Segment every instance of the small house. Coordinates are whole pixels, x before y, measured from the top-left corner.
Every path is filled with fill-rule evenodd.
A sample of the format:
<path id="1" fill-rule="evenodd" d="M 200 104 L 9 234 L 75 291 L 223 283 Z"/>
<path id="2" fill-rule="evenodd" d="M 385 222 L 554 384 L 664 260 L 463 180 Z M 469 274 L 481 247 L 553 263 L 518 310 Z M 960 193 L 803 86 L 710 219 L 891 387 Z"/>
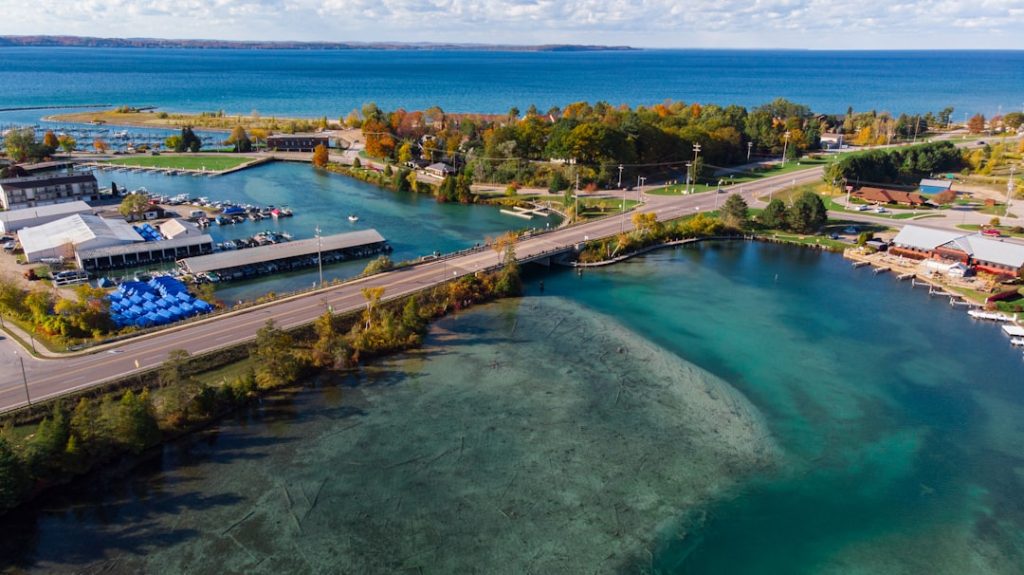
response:
<path id="1" fill-rule="evenodd" d="M 437 162 L 426 167 L 425 171 L 429 174 L 442 178 L 455 173 L 455 169 L 451 166 L 442 162 Z"/>
<path id="2" fill-rule="evenodd" d="M 852 191 L 852 196 L 867 202 L 882 204 L 916 206 L 920 206 L 926 203 L 925 198 L 916 192 L 911 192 L 871 187 L 863 187 L 856 190 Z"/>

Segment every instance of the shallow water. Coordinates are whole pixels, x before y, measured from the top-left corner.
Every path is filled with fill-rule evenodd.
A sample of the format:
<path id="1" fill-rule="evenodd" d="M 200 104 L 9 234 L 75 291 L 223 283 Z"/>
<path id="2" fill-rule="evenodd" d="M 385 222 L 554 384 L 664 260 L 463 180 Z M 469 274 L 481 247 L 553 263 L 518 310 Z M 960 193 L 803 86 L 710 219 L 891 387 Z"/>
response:
<path id="1" fill-rule="evenodd" d="M 3 555 L 34 572 L 68 572 L 85 568 L 121 572 L 422 572 L 899 573 L 1020 573 L 1024 560 L 1020 415 L 1024 364 L 995 325 L 970 321 L 963 312 L 891 278 L 853 269 L 841 257 L 790 247 L 735 242 L 667 250 L 579 276 L 563 272 L 527 276 L 534 297 L 487 306 L 438 322 L 423 351 L 383 362 L 339 381 L 313 381 L 297 394 L 277 397 L 205 434 L 168 446 L 158 459 L 124 479 L 92 477 L 7 523 Z"/>

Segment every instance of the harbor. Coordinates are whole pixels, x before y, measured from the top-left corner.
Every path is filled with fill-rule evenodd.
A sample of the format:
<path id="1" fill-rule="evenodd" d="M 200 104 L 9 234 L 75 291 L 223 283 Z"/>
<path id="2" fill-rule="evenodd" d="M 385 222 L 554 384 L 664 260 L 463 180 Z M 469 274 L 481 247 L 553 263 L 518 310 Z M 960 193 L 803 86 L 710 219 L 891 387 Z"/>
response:
<path id="1" fill-rule="evenodd" d="M 852 267 L 859 268 L 870 265 L 874 275 L 890 271 L 896 272 L 898 281 L 910 280 L 912 288 L 925 287 L 929 296 L 947 298 L 950 306 L 971 308 L 965 313 L 973 320 L 988 321 L 1004 324 L 1001 329 L 1010 337 L 1010 346 L 1017 347 L 1024 345 L 1024 328 L 1020 325 L 1021 313 L 1009 314 L 991 309 L 999 294 L 994 294 L 982 302 L 967 297 L 957 290 L 980 294 L 987 290 L 986 284 L 976 277 L 955 276 L 943 275 L 932 269 L 931 260 L 917 260 L 883 252 L 867 253 L 851 248 L 844 251 L 844 258 L 852 260 Z"/>

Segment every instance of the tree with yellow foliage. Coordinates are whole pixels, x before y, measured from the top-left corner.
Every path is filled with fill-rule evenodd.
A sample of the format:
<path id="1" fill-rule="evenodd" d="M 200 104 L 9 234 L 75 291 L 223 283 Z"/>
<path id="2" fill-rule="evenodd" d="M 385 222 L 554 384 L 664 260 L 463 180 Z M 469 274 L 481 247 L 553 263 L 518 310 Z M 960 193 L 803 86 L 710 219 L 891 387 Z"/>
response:
<path id="1" fill-rule="evenodd" d="M 326 167 L 329 159 L 328 149 L 322 144 L 318 144 L 314 149 L 312 161 L 314 167 L 321 168 Z"/>

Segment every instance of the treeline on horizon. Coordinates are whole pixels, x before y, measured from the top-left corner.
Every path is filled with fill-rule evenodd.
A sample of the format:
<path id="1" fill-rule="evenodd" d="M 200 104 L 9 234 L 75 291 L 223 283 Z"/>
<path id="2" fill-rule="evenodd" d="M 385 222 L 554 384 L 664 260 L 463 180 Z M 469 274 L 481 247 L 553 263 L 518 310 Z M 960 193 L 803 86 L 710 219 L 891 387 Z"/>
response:
<path id="1" fill-rule="evenodd" d="M 653 176 L 695 172 L 698 179 L 707 179 L 716 168 L 736 165 L 766 157 L 793 159 L 820 148 L 822 133 L 845 133 L 862 145 L 910 140 L 923 134 L 933 126 L 948 124 L 954 109 L 914 116 L 869 112 L 840 115 L 816 114 L 807 106 L 780 98 L 749 110 L 743 106 L 671 102 L 635 108 L 580 102 L 542 112 L 532 106 L 523 114 L 517 107 L 502 115 L 448 114 L 436 106 L 424 111 L 382 110 L 370 102 L 340 121 L 348 127 L 361 127 L 368 155 L 398 163 L 447 161 L 472 176 L 473 181 L 507 183 L 540 188 L 578 176 L 582 185 L 617 186 L 621 173 L 623 186 L 640 175 Z"/>
<path id="2" fill-rule="evenodd" d="M 638 50 L 628 46 L 613 46 L 566 44 L 546 44 L 532 45 L 412 42 L 341 42 L 319 41 L 181 39 L 163 38 L 113 38 L 61 35 L 1 35 L 0 46 L 27 47 L 136 48 L 169 49 L 234 49 L 257 50 L 362 50 L 368 49 L 387 50 L 464 50 L 487 51 L 615 51 Z"/>

